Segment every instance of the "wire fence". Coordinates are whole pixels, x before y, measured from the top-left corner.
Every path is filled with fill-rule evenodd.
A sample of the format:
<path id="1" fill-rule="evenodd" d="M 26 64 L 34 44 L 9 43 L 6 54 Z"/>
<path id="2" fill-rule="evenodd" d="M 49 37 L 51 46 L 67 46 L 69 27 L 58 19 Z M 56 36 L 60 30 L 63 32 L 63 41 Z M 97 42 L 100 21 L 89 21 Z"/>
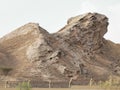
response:
<path id="1" fill-rule="evenodd" d="M 88 80 L 82 81 L 83 80 L 76 81 L 72 81 L 70 84 L 70 82 L 66 80 L 67 81 L 0 81 L 0 88 L 16 88 L 19 84 L 23 82 L 28 82 L 26 83 L 30 82 L 29 83 L 32 88 L 68 88 L 72 85 L 88 85 L 89 83 L 89 81 Z"/>
<path id="2" fill-rule="evenodd" d="M 119 86 L 120 88 L 120 80 L 117 79 L 115 80 L 111 78 L 105 81 L 101 81 L 100 79 L 93 80 L 95 79 L 89 78 L 91 79 L 84 79 L 78 80 L 74 80 L 70 81 L 72 80 L 68 80 L 62 81 L 64 80 L 59 81 L 55 80 L 45 81 L 38 80 L 37 82 L 37 80 L 33 80 L 29 81 L 30 80 L 26 81 L 0 81 L 0 88 L 14 88 L 18 87 L 18 85 L 22 84 L 20 83 L 25 83 L 29 84 L 31 88 L 71 88 L 69 87 L 77 85 L 84 86 L 88 85 L 91 86 L 96 86 L 97 85 L 105 87 L 103 86 L 107 87 L 105 86 L 117 86 L 118 87 Z"/>
<path id="3" fill-rule="evenodd" d="M 24 82 L 29 83 L 32 88 L 68 88 L 75 85 L 82 85 L 80 86 L 90 85 L 90 86 L 94 84 L 95 82 L 97 84 L 99 80 L 100 82 L 100 79 L 99 78 L 95 80 L 94 80 L 91 78 L 87 79 L 83 79 L 77 80 L 72 80 L 70 83 L 70 80 L 64 80 L 66 81 L 61 80 L 61 81 L 56 80 L 44 81 L 38 80 L 24 81 L 0 81 L 0 88 L 15 88 L 20 84 Z"/>

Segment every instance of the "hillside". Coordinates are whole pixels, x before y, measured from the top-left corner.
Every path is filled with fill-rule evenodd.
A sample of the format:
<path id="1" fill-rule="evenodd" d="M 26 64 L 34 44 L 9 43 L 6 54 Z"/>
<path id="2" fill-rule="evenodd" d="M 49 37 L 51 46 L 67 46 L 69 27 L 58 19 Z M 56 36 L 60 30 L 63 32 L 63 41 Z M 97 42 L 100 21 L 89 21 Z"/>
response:
<path id="1" fill-rule="evenodd" d="M 108 76 L 112 75 L 116 77 L 120 77 L 120 45 L 112 42 L 104 38 L 104 35 L 107 31 L 108 22 L 108 18 L 104 15 L 96 13 L 88 13 L 71 18 L 67 21 L 67 25 L 57 32 L 51 34 L 37 24 L 35 23 L 29 23 L 25 25 L 6 35 L 0 39 L 0 67 L 5 67 L 12 68 L 12 70 L 8 73 L 7 77 L 2 74 L 0 76 L 0 80 L 44 80 L 42 81 L 49 80 L 68 80 L 73 77 L 77 80 L 85 78 L 89 79 L 91 78 L 96 79 L 103 80 L 107 79 Z"/>

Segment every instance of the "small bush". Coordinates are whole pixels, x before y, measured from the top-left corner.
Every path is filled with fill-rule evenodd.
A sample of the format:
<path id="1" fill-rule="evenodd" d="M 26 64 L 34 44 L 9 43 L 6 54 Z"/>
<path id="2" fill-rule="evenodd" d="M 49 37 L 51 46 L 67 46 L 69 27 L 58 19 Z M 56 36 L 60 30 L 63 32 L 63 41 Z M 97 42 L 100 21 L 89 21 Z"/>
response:
<path id="1" fill-rule="evenodd" d="M 18 88 L 17 86 L 18 90 L 31 90 L 31 86 L 29 82 L 21 82 L 23 83 L 19 83 Z"/>

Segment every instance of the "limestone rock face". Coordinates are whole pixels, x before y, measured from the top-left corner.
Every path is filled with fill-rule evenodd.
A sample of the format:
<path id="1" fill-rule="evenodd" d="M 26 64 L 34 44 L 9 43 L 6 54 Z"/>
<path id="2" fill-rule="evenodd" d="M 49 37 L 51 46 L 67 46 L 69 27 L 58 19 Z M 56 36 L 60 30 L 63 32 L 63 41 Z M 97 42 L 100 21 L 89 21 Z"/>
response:
<path id="1" fill-rule="evenodd" d="M 120 46 L 119 44 L 115 44 L 112 42 L 104 39 L 104 35 L 107 31 L 108 22 L 108 18 L 104 15 L 96 13 L 89 13 L 85 14 L 70 18 L 67 22 L 67 25 L 57 32 L 52 34 L 48 33 L 45 29 L 41 28 L 38 24 L 34 23 L 30 23 L 23 26 L 14 31 L 0 39 L 0 48 L 5 49 L 1 51 L 0 52 L 0 60 L 1 64 L 4 60 L 8 61 L 4 63 L 5 67 L 8 63 L 14 69 L 8 74 L 10 79 L 10 77 L 15 79 L 16 80 L 27 79 L 36 80 L 40 79 L 41 80 L 68 80 L 72 77 L 77 77 L 77 80 L 83 78 L 89 78 L 87 79 L 93 78 L 98 80 L 105 79 L 111 74 L 119 78 L 120 74 L 120 49 L 119 51 Z"/>

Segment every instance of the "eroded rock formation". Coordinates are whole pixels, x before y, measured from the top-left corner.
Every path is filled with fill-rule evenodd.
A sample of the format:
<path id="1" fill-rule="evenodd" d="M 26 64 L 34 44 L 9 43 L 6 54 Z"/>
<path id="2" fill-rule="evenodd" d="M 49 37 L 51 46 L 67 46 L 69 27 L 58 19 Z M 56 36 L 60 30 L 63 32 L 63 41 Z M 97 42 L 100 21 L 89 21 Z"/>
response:
<path id="1" fill-rule="evenodd" d="M 14 31 L 0 39 L 0 44 L 5 53 L 6 54 L 0 54 L 0 61 L 1 63 L 5 61 L 4 59 L 6 59 L 7 63 L 11 63 L 8 65 L 14 69 L 9 73 L 9 77 L 14 79 L 13 80 L 27 79 L 34 80 L 32 79 L 49 80 L 69 80 L 71 77 L 78 76 L 77 79 L 84 78 L 105 79 L 110 75 L 115 75 L 113 76 L 119 77 L 120 73 L 120 49 L 119 51 L 120 46 L 119 44 L 115 44 L 110 41 L 104 39 L 104 35 L 107 31 L 108 22 L 108 18 L 104 15 L 96 13 L 88 13 L 86 14 L 77 16 L 69 19 L 66 26 L 64 27 L 56 33 L 51 34 L 46 31 L 45 29 L 41 28 L 38 24 L 34 23 L 30 23 L 23 26 Z M 5 67 L 8 64 L 4 64 Z"/>

